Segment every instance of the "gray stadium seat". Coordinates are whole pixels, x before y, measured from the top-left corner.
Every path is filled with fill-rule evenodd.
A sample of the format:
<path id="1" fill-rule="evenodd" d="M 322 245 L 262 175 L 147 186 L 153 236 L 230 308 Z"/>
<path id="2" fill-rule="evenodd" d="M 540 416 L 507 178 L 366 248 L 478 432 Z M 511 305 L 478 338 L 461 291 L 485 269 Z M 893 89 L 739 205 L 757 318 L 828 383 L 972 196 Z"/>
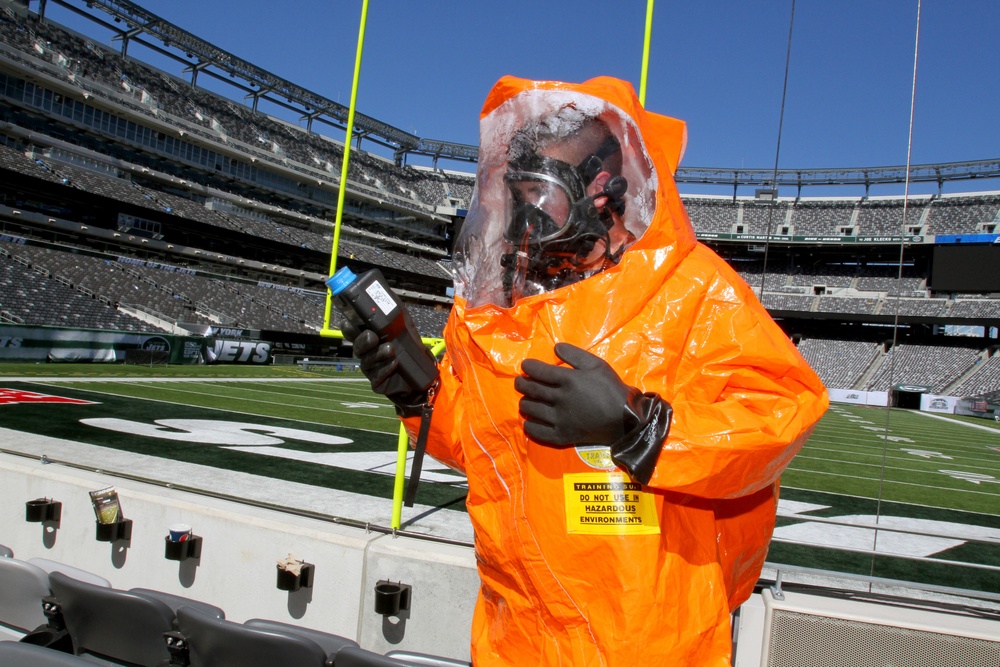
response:
<path id="1" fill-rule="evenodd" d="M 253 627 L 216 618 L 197 609 L 186 607 L 177 610 L 177 625 L 179 633 L 187 643 L 188 657 L 191 667 L 270 667 L 280 665 L 284 667 L 323 667 L 330 663 L 332 656 L 318 643 L 304 633 L 278 630 L 279 626 L 290 627 L 285 624 L 273 624 L 269 630 L 262 627 Z M 348 639 L 349 645 L 356 645 Z"/>
<path id="2" fill-rule="evenodd" d="M 348 647 L 341 650 L 336 657 L 335 667 L 398 667 L 402 666 L 413 667 L 470 667 L 470 663 L 426 654 L 404 651 L 392 651 L 384 655 L 363 649 L 352 647 Z"/>
<path id="3" fill-rule="evenodd" d="M 52 591 L 58 602 L 76 654 L 93 656 L 142 667 L 156 667 L 170 659 L 162 633 L 174 630 L 175 610 L 163 599 L 138 592 L 106 588 L 75 580 L 58 571 L 49 576 Z M 218 609 L 193 600 L 161 594 L 175 604 L 184 599 L 187 604 L 213 609 Z"/>
<path id="4" fill-rule="evenodd" d="M 154 598 L 164 603 L 176 613 L 182 607 L 195 607 L 219 619 L 225 619 L 225 612 L 220 608 L 214 605 L 189 598 L 168 593 L 152 589 L 142 588 L 130 588 L 129 592 Z"/>
<path id="5" fill-rule="evenodd" d="M 0 665 L 10 667 L 93 667 L 93 663 L 71 654 L 35 645 L 12 641 L 0 641 Z"/>
<path id="6" fill-rule="evenodd" d="M 407 665 L 415 667 L 472 667 L 470 662 L 446 658 L 428 654 L 398 650 L 394 650 L 386 653 L 386 657 L 402 662 Z"/>
<path id="7" fill-rule="evenodd" d="M 27 562 L 37 566 L 48 573 L 57 572 L 61 572 L 75 579 L 103 587 L 110 588 L 112 584 L 107 579 L 91 572 L 84 570 L 62 563 L 48 559 L 42 558 L 29 558 Z"/>
<path id="8" fill-rule="evenodd" d="M 58 570 L 69 576 L 89 582 L 97 586 L 111 587 L 108 581 L 92 573 L 46 559 L 31 559 L 23 561 L 10 557 L 0 558 L 0 638 L 24 641 L 46 646 L 65 642 L 65 633 L 46 625 L 50 624 L 43 611 L 43 599 L 51 595 L 50 572 Z"/>
<path id="9" fill-rule="evenodd" d="M 387 657 L 381 654 L 359 648 L 347 647 L 337 654 L 336 667 L 399 667 L 407 663 Z"/>
<path id="10" fill-rule="evenodd" d="M 42 598 L 51 595 L 49 574 L 39 567 L 28 562 L 9 557 L 0 559 L 0 625 L 21 634 L 26 633 L 46 624 L 47 620 L 42 611 Z M 6 637 L 19 638 L 18 634 L 3 633 Z"/>
<path id="11" fill-rule="evenodd" d="M 342 636 L 281 622 L 255 618 L 247 621 L 243 624 L 248 627 L 272 632 L 296 634 L 309 638 L 321 646 L 328 655 L 333 655 L 346 646 L 358 646 L 357 642 Z"/>
<path id="12" fill-rule="evenodd" d="M 4 545 L 0 545 L 0 557 L 13 557 L 13 551 L 8 547 Z"/>

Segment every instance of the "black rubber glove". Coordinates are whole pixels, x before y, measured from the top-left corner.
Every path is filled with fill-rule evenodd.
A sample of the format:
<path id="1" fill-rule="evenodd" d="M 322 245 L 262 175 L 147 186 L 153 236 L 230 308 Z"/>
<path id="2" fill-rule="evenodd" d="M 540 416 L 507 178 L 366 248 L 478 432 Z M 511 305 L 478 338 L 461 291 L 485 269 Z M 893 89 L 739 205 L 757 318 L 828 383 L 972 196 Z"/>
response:
<path id="1" fill-rule="evenodd" d="M 672 413 L 670 405 L 654 392 L 643 393 L 623 382 L 611 366 L 601 358 L 568 343 L 557 343 L 553 351 L 570 367 L 551 365 L 535 359 L 527 359 L 521 364 L 524 375 L 515 379 L 514 387 L 522 396 L 519 405 L 520 414 L 525 418 L 524 432 L 533 440 L 550 446 L 605 445 L 610 446 L 612 459 L 628 471 L 633 478 L 643 483 L 649 483 L 661 447 L 669 429 Z"/>
<path id="2" fill-rule="evenodd" d="M 534 440 L 553 445 L 610 444 L 625 434 L 624 412 L 630 389 L 604 360 L 582 349 L 567 343 L 556 343 L 554 350 L 557 356 L 570 367 L 551 365 L 535 359 L 527 359 L 521 364 L 524 375 L 515 379 L 514 389 L 522 394 L 519 405 L 520 414 L 525 418 L 525 433 Z"/>
<path id="3" fill-rule="evenodd" d="M 398 364 L 394 342 L 380 342 L 379 335 L 369 329 L 358 330 L 351 322 L 344 322 L 341 328 L 346 340 L 353 340 L 353 353 L 359 360 L 360 369 L 368 379 L 374 391 L 385 396 L 395 404 L 399 416 L 407 417 L 419 415 L 421 407 L 427 402 L 428 391 L 413 387 L 397 372 Z"/>

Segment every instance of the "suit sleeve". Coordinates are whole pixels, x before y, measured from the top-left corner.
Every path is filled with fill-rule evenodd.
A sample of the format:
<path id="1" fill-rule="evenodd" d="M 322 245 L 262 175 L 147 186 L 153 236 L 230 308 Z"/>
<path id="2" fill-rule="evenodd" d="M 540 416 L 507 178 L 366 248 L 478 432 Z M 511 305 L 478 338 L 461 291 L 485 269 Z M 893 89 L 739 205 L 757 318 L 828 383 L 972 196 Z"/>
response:
<path id="1" fill-rule="evenodd" d="M 818 377 L 740 279 L 724 271 L 714 276 L 693 314 L 681 358 L 670 388 L 661 383 L 656 392 L 647 392 L 647 412 L 661 415 L 650 422 L 651 429 L 634 431 L 630 442 L 612 445 L 612 454 L 639 481 L 651 487 L 708 498 L 734 498 L 749 495 L 773 484 L 804 443 L 828 405 L 827 393 Z M 648 378 L 648 388 L 656 387 L 657 379 Z"/>

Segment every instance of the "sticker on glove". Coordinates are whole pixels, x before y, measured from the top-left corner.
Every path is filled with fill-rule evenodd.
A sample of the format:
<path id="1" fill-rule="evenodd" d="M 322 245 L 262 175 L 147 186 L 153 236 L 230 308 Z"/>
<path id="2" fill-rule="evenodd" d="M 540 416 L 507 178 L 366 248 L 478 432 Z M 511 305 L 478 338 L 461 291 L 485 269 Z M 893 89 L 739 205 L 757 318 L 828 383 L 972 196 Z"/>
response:
<path id="1" fill-rule="evenodd" d="M 620 473 L 576 473 L 564 475 L 564 484 L 567 530 L 571 534 L 601 534 L 605 535 L 640 534 L 659 534 L 660 530 L 653 495 L 643 491 L 641 485 L 633 481 L 625 474 Z"/>
<path id="2" fill-rule="evenodd" d="M 577 446 L 575 449 L 577 454 L 582 461 L 590 467 L 600 470 L 614 470 L 617 466 L 611 457 L 610 451 L 610 447 L 604 446 Z"/>

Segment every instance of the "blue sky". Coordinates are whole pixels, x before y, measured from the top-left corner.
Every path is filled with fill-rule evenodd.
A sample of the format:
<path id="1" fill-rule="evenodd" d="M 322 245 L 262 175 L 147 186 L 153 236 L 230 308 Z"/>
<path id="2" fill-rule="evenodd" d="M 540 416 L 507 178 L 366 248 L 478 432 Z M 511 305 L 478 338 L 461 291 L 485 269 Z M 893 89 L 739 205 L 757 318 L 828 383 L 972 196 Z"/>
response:
<path id="1" fill-rule="evenodd" d="M 425 138 L 475 144 L 477 140 L 479 110 L 491 85 L 502 75 L 577 81 L 601 74 L 621 77 L 639 87 L 646 0 L 506 0 L 497 3 L 480 0 L 370 0 L 358 110 Z M 917 0 L 797 0 L 779 165 L 783 168 L 837 168 L 906 164 L 917 6 Z M 774 166 L 792 0 L 681 2 L 659 0 L 655 7 L 646 107 L 687 121 L 690 139 L 683 166 L 770 168 Z M 1000 3 L 993 0 L 924 0 L 921 10 L 912 160 L 914 164 L 995 159 L 1000 157 Z M 141 6 L 230 52 L 309 89 L 345 104 L 349 101 L 362 0 L 212 0 L 138 0 Z M 79 29 L 85 23 L 51 2 L 49 16 Z M 179 66 L 153 59 L 171 72 L 179 74 Z M 145 59 L 150 53 L 136 46 L 131 54 Z M 107 33 L 87 31 L 107 44 Z"/>

